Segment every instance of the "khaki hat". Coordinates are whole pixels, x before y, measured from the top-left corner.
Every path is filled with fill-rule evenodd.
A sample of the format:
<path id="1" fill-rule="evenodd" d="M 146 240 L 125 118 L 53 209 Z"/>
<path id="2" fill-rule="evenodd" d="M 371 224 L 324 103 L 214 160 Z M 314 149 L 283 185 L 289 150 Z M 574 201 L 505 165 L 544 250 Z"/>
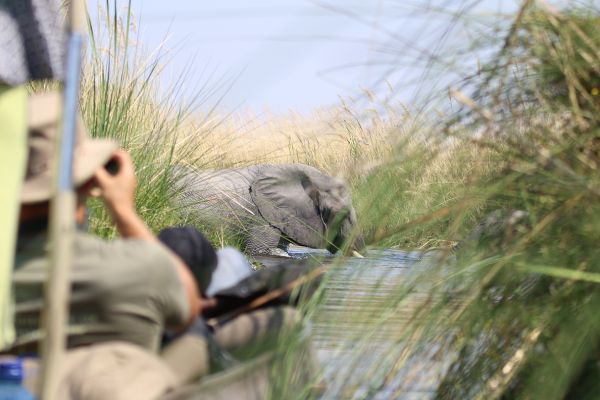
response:
<path id="1" fill-rule="evenodd" d="M 28 107 L 28 126 L 29 134 L 28 141 L 29 155 L 26 174 L 21 193 L 21 203 L 25 204 L 46 201 L 51 198 L 55 150 L 55 139 L 58 131 L 59 121 L 62 114 L 62 98 L 58 92 L 49 92 L 30 96 Z M 78 114 L 76 129 L 76 140 L 73 157 L 73 178 L 75 187 L 80 186 L 91 178 L 97 170 L 108 162 L 118 146 L 114 141 L 101 139 L 91 139 L 80 116 Z"/>

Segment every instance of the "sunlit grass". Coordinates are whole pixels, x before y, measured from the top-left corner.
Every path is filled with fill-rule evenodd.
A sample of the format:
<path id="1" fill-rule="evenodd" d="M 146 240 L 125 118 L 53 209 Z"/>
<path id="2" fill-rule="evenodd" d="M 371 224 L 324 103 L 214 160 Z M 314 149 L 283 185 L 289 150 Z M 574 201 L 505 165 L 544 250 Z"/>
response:
<path id="1" fill-rule="evenodd" d="M 444 238 L 435 234 L 441 229 L 420 226 L 409 232 L 398 233 L 397 227 L 405 225 L 434 209 L 442 209 L 462 194 L 465 184 L 488 171 L 488 159 L 480 150 L 450 138 L 430 134 L 423 121 L 414 117 L 409 109 L 400 104 L 378 109 L 375 98 L 372 107 L 357 106 L 349 100 L 342 105 L 318 110 L 308 115 L 290 114 L 283 116 L 255 115 L 250 112 L 240 112 L 226 118 L 180 103 L 177 86 L 166 93 L 159 91 L 157 85 L 166 55 L 145 56 L 133 37 L 135 30 L 126 14 L 121 19 L 113 8 L 101 24 L 108 26 L 108 38 L 101 42 L 103 34 L 92 31 L 88 62 L 84 72 L 82 98 L 84 116 L 93 135 L 113 138 L 132 153 L 138 170 L 139 188 L 137 198 L 138 210 L 154 230 L 176 223 L 184 223 L 172 201 L 172 180 L 167 172 L 171 164 L 182 163 L 205 169 L 231 168 L 263 163 L 305 163 L 344 179 L 350 184 L 362 229 L 367 235 L 385 245 L 403 247 L 449 246 L 455 238 Z M 106 237 L 115 233 L 108 217 L 100 207 L 93 207 L 92 228 Z M 208 232 L 216 242 L 235 244 L 235 239 L 227 236 L 227 232 Z"/>

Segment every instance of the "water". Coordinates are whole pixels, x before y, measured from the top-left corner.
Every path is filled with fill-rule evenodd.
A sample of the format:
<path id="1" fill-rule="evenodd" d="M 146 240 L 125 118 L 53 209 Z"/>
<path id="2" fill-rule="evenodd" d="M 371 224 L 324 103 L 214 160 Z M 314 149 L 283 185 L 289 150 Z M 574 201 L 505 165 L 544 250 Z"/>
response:
<path id="1" fill-rule="evenodd" d="M 313 341 L 327 384 L 323 399 L 363 399 L 424 399 L 432 397 L 441 374 L 448 365 L 448 357 L 440 358 L 438 354 L 443 352 L 439 344 L 433 343 L 417 357 L 406 355 L 410 334 L 406 329 L 408 320 L 413 317 L 416 305 L 421 304 L 430 291 L 413 284 L 418 289 L 405 294 L 403 283 L 437 265 L 446 254 L 439 252 L 410 252 L 389 250 L 371 250 L 365 259 L 349 258 L 340 265 L 335 265 L 333 272 L 326 275 L 325 280 L 326 289 L 324 299 L 313 318 Z M 290 249 L 290 254 L 295 257 L 327 254 L 320 250 L 295 247 Z"/>

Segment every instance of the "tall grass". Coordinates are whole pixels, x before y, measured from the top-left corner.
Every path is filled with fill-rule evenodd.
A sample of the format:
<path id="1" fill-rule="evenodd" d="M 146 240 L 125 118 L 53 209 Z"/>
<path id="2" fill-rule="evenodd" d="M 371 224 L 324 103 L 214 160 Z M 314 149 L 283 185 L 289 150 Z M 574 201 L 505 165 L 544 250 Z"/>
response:
<path id="1" fill-rule="evenodd" d="M 429 131 L 406 107 L 389 108 L 385 113 L 374 111 L 374 107 L 365 111 L 348 102 L 340 106 L 317 110 L 307 116 L 292 114 L 284 116 L 257 117 L 251 114 L 236 115 L 234 119 L 222 121 L 217 128 L 200 137 L 196 148 L 201 149 L 203 157 L 195 163 L 206 168 L 228 168 L 263 163 L 304 163 L 318 168 L 332 175 L 344 178 L 350 185 L 362 230 L 368 239 L 381 245 L 407 248 L 451 245 L 459 236 L 449 239 L 438 234 L 448 222 L 435 221 L 433 226 L 422 226 L 400 233 L 399 227 L 427 214 L 433 209 L 443 209 L 464 192 L 469 182 L 489 171 L 491 150 L 482 151 L 460 141 L 440 135 L 428 135 Z"/>
<path id="2" fill-rule="evenodd" d="M 503 45 L 493 58 L 453 96 L 465 106 L 443 123 L 445 131 L 459 141 L 459 149 L 470 143 L 476 153 L 489 156 L 485 164 L 488 170 L 469 181 L 440 209 L 426 205 L 429 210 L 416 226 L 399 225 L 401 235 L 413 229 L 427 229 L 442 237 L 452 237 L 459 225 L 468 226 L 474 215 L 501 209 L 499 221 L 460 246 L 456 263 L 442 255 L 442 262 L 415 274 L 403 287 L 387 296 L 378 310 L 384 322 L 408 308 L 413 311 L 390 359 L 383 356 L 369 379 L 385 384 L 416 369 L 410 362 L 417 359 L 432 363 L 435 358 L 447 360 L 439 367 L 440 382 L 431 394 L 438 398 L 529 398 L 533 399 L 596 398 L 598 393 L 598 352 L 600 341 L 600 319 L 595 312 L 599 303 L 597 283 L 598 272 L 598 191 L 598 91 L 600 35 L 597 26 L 600 10 L 592 7 L 567 9 L 560 12 L 545 5 L 527 1 L 522 5 L 501 41 Z M 506 223 L 511 210 L 524 210 L 526 217 L 518 227 Z M 423 298 L 415 300 L 411 293 L 425 291 Z M 367 342 L 361 342 L 363 355 L 368 351 Z M 407 388 L 400 387 L 394 395 L 399 397 Z"/>
<path id="3" fill-rule="evenodd" d="M 600 9 L 591 6 L 558 10 L 526 0 L 501 38 L 495 55 L 452 96 L 464 106 L 424 135 L 435 144 L 423 147 L 397 146 L 383 169 L 373 171 L 365 181 L 373 184 L 368 193 L 382 207 L 376 219 L 380 225 L 370 237 L 374 243 L 398 244 L 396 237 L 410 237 L 412 245 L 429 236 L 438 240 L 423 242 L 427 245 L 464 238 L 455 254 L 444 250 L 424 264 L 414 265 L 404 284 L 389 292 L 385 274 L 377 284 L 366 288 L 362 270 L 347 278 L 347 286 L 371 293 L 373 298 L 351 313 L 326 315 L 333 329 L 347 329 L 351 319 L 357 332 L 345 349 L 353 356 L 346 359 L 332 382 L 334 398 L 398 398 L 411 393 L 411 387 L 430 370 L 434 370 L 433 382 L 422 396 L 444 399 L 467 399 L 524 398 L 528 399 L 597 398 L 599 392 L 600 320 L 596 312 L 599 304 L 598 271 L 598 142 L 600 34 L 598 24 Z M 450 169 L 475 168 L 470 179 L 460 175 L 455 188 L 430 183 L 439 182 Z M 371 361 L 379 337 L 398 318 L 406 318 L 401 331 L 384 335 L 376 361 Z M 464 230 L 481 216 L 497 210 L 469 236 Z M 418 194 L 406 194 L 394 187 L 393 182 L 409 182 L 405 187 L 421 189 Z M 515 225 L 509 221 L 512 210 L 524 210 L 524 218 Z M 437 166 L 421 185 L 418 179 L 431 163 Z M 409 199 L 407 212 L 398 211 L 403 193 Z M 354 295 L 341 296 L 340 304 L 354 304 Z M 314 316 L 319 304 L 307 304 L 307 313 Z M 399 215 L 408 219 L 389 224 L 391 215 Z M 394 156 L 401 155 L 400 171 L 395 170 Z M 454 141 L 438 138 L 442 130 Z M 445 165 L 445 150 L 451 158 Z"/>
<path id="4" fill-rule="evenodd" d="M 82 79 L 81 105 L 84 119 L 93 136 L 114 139 L 132 155 L 136 168 L 138 183 L 136 198 L 136 207 L 143 219 L 156 231 L 166 226 L 184 223 L 181 215 L 173 201 L 173 178 L 169 171 L 171 166 L 185 160 L 194 162 L 203 156 L 194 146 L 210 130 L 205 123 L 200 125 L 189 123 L 199 97 L 193 97 L 187 102 L 182 101 L 182 85 L 186 82 L 184 75 L 168 89 L 160 88 L 160 77 L 168 56 L 158 48 L 149 56 L 137 39 L 135 22 L 132 18 L 131 3 L 124 12 L 108 1 L 105 8 L 99 8 L 99 21 L 88 20 L 90 43 Z M 99 202 L 91 202 L 91 229 L 100 235 L 109 237 L 116 234 L 109 217 Z"/>
<path id="5" fill-rule="evenodd" d="M 475 115 L 472 107 L 460 115 L 457 124 L 468 119 L 486 128 L 479 144 L 486 147 L 502 141 L 507 147 L 497 174 L 479 184 L 480 191 L 485 192 L 489 202 L 508 208 L 526 210 L 529 215 L 529 229 L 496 245 L 484 241 L 459 269 L 478 259 L 500 258 L 472 274 L 466 302 L 454 311 L 451 325 L 460 332 L 457 348 L 461 354 L 440 390 L 440 396 L 448 398 L 472 394 L 481 398 L 515 397 L 526 398 L 591 398 L 598 393 L 585 386 L 599 382 L 593 379 L 600 335 L 600 318 L 592 311 L 599 303 L 597 284 L 589 278 L 597 273 L 597 192 L 598 78 L 600 34 L 596 24 L 600 10 L 592 7 L 568 9 L 562 12 L 531 2 L 524 2 L 505 41 L 506 45 L 485 74 L 472 98 L 480 109 L 489 110 L 492 118 Z"/>
<path id="6" fill-rule="evenodd" d="M 83 74 L 82 105 L 84 117 L 93 136 L 114 138 L 133 155 L 139 179 L 136 207 L 154 231 L 171 224 L 186 223 L 173 201 L 172 184 L 168 169 L 178 162 L 198 167 L 218 169 L 262 163 L 305 163 L 346 179 L 350 183 L 361 226 L 368 237 L 390 246 L 407 247 L 449 244 L 448 239 L 435 235 L 439 228 L 417 228 L 409 233 L 397 234 L 397 228 L 432 209 L 442 209 L 461 192 L 468 181 L 487 171 L 486 158 L 476 150 L 457 141 L 428 136 L 421 122 L 404 105 L 396 104 L 379 111 L 375 102 L 372 107 L 358 107 L 349 100 L 339 106 L 319 109 L 309 115 L 291 114 L 283 116 L 265 115 L 257 116 L 249 112 L 240 112 L 227 118 L 192 107 L 193 102 L 182 104 L 179 88 L 185 77 L 169 90 L 159 90 L 161 72 L 169 56 L 157 51 L 148 57 L 135 36 L 136 28 L 127 11 L 121 16 L 116 8 L 108 6 L 100 14 L 101 20 L 89 22 L 91 43 L 88 60 Z M 104 236 L 113 236 L 115 232 L 108 216 L 98 204 L 92 204 L 92 229 Z M 223 232 L 207 232 L 216 242 L 235 244 L 235 238 L 223 236 Z M 388 185 L 381 185 L 380 180 L 388 180 Z"/>

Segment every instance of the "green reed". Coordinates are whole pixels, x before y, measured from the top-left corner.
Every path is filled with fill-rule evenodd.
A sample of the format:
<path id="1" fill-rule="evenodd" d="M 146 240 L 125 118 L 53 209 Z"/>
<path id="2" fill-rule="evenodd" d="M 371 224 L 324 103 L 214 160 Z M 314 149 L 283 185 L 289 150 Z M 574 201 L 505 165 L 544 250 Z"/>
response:
<path id="1" fill-rule="evenodd" d="M 189 137 L 203 135 L 203 128 L 193 127 L 186 123 L 194 109 L 194 96 L 187 102 L 181 101 L 183 77 L 166 90 L 159 91 L 159 78 L 167 60 L 165 53 L 159 51 L 151 56 L 146 56 L 143 47 L 137 43 L 135 26 L 130 3 L 125 11 L 120 11 L 115 3 L 108 0 L 99 12 L 99 21 L 92 21 L 88 18 L 89 36 L 90 40 L 82 80 L 81 104 L 84 118 L 92 136 L 114 139 L 133 156 L 138 180 L 136 206 L 139 213 L 152 229 L 156 231 L 166 226 L 185 223 L 174 201 L 173 178 L 169 171 L 172 166 L 193 153 L 194 145 L 189 141 Z M 99 202 L 91 202 L 91 229 L 103 236 L 112 236 L 116 233 L 106 212 Z"/>
<path id="2" fill-rule="evenodd" d="M 595 8 L 556 10 L 525 1 L 500 41 L 497 53 L 454 96 L 465 105 L 437 127 L 449 135 L 482 151 L 489 150 L 488 172 L 467 183 L 443 207 L 435 208 L 412 220 L 417 224 L 403 224 L 376 238 L 410 234 L 412 230 L 428 229 L 438 237 L 451 240 L 465 236 L 464 226 L 473 225 L 473 216 L 504 209 L 491 235 L 483 233 L 464 240 L 451 256 L 431 268 L 426 268 L 387 297 L 379 311 L 383 315 L 398 315 L 407 307 L 413 312 L 397 344 L 397 363 L 393 368 L 383 360 L 366 382 L 377 376 L 393 377 L 401 371 L 414 368 L 407 362 L 415 357 L 432 362 L 431 348 L 438 347 L 437 359 L 446 359 L 448 364 L 439 367 L 439 383 L 430 395 L 444 399 L 467 398 L 594 398 L 598 392 L 598 346 L 600 338 L 600 318 L 594 312 L 600 301 L 597 288 L 598 266 L 598 214 L 599 109 L 598 92 L 600 33 L 597 27 L 600 10 Z M 525 218 L 515 225 L 505 223 L 511 210 L 524 210 Z M 411 293 L 424 291 L 424 297 L 407 303 Z M 362 351 L 368 353 L 368 342 L 363 342 Z M 400 388 L 396 394 L 401 395 L 406 389 Z M 385 323 L 372 328 L 383 329 Z"/>

